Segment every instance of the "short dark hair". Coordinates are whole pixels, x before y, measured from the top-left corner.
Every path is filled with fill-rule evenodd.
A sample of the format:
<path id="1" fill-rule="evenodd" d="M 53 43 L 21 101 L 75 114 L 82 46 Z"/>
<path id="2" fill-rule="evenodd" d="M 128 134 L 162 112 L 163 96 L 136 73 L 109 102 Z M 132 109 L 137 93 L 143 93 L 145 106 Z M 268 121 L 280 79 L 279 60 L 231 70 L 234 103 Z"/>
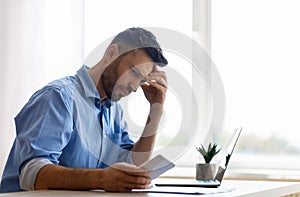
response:
<path id="1" fill-rule="evenodd" d="M 163 55 L 162 49 L 157 41 L 155 36 L 149 31 L 142 28 L 136 27 L 135 28 L 131 28 L 127 29 L 124 31 L 119 33 L 112 41 L 110 45 L 112 44 L 116 44 L 118 46 L 120 53 L 126 53 L 135 49 L 143 49 L 153 60 L 155 62 L 160 66 L 164 66 L 168 64 L 167 60 Z"/>

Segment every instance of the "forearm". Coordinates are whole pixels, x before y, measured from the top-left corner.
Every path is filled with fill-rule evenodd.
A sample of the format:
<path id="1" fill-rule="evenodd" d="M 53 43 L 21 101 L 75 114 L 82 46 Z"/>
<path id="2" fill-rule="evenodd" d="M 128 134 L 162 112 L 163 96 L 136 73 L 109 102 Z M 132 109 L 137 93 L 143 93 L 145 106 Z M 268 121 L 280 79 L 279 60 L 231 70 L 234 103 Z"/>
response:
<path id="1" fill-rule="evenodd" d="M 154 146 L 156 136 L 154 135 L 150 137 L 142 137 L 137 141 L 132 150 L 132 157 L 135 165 L 139 166 L 140 165 L 149 159 Z"/>
<path id="2" fill-rule="evenodd" d="M 68 168 L 61 166 L 53 164 L 49 164 L 44 166 L 39 172 L 36 179 L 35 186 L 35 190 L 42 189 L 59 189 L 82 190 L 101 189 L 106 191 L 121 192 L 127 192 L 133 189 L 144 189 L 148 188 L 151 181 L 149 177 L 149 172 L 130 164 L 122 163 L 117 163 L 104 169 L 80 169 Z"/>
<path id="3" fill-rule="evenodd" d="M 43 167 L 38 173 L 35 184 L 35 190 L 42 189 L 79 189 L 77 190 L 101 189 L 101 175 L 102 169 L 80 169 L 68 168 L 61 166 L 52 164 L 48 164 Z"/>
<path id="4" fill-rule="evenodd" d="M 151 106 L 146 125 L 140 138 L 135 144 L 132 149 L 133 155 L 132 153 L 133 160 L 136 165 L 139 165 L 148 160 L 154 147 L 156 136 L 157 131 L 158 127 L 163 111 L 162 105 L 155 105 Z"/>

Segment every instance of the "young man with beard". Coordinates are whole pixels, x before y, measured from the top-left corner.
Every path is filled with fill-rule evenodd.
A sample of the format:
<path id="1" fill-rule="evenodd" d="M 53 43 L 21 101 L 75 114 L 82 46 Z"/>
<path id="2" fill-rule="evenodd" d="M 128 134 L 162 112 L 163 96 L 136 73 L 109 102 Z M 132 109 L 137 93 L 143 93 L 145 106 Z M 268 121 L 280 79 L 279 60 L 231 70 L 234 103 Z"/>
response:
<path id="1" fill-rule="evenodd" d="M 17 135 L 6 164 L 1 183 L 0 192 L 7 192 L 27 190 L 50 189 L 78 189 L 82 190 L 101 189 L 108 191 L 129 191 L 133 189 L 149 187 L 150 182 L 149 173 L 137 166 L 148 159 L 153 148 L 157 129 L 162 114 L 167 88 L 167 81 L 165 73 L 158 70 L 156 66 L 164 66 L 168 64 L 154 35 L 150 32 L 141 28 L 130 28 L 118 34 L 107 48 L 103 57 L 96 65 L 90 68 L 83 66 L 77 72 L 76 76 L 66 77 L 52 82 L 35 93 L 15 118 Z M 149 115 L 146 124 L 138 141 L 134 143 L 129 137 L 126 122 L 123 118 L 122 108 L 117 102 L 122 98 L 137 90 L 141 86 L 144 94 L 150 105 Z"/>

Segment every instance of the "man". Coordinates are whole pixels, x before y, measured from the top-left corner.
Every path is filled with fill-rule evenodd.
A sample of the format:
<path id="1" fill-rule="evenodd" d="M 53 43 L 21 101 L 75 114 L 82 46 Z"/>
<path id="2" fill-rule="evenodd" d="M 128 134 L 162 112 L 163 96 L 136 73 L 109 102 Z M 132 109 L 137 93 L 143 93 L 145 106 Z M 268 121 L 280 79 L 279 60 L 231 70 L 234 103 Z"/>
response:
<path id="1" fill-rule="evenodd" d="M 162 114 L 167 87 L 167 81 L 165 73 L 157 69 L 157 65 L 162 66 L 167 65 L 167 61 L 164 57 L 154 35 L 150 32 L 141 28 L 130 28 L 118 34 L 107 48 L 103 57 L 96 65 L 91 68 L 84 66 L 79 70 L 75 76 L 63 78 L 52 82 L 34 94 L 20 112 L 15 119 L 17 135 L 5 167 L 1 183 L 0 192 L 6 192 L 41 189 L 102 189 L 108 191 L 129 191 L 135 188 L 147 188 L 150 183 L 149 173 L 137 166 L 146 161 L 149 157 L 154 145 L 156 131 Z M 127 125 L 122 116 L 122 109 L 117 102 L 122 98 L 137 90 L 140 85 L 143 90 L 144 94 L 150 105 L 150 110 L 146 125 L 139 140 L 134 143 L 128 135 Z"/>

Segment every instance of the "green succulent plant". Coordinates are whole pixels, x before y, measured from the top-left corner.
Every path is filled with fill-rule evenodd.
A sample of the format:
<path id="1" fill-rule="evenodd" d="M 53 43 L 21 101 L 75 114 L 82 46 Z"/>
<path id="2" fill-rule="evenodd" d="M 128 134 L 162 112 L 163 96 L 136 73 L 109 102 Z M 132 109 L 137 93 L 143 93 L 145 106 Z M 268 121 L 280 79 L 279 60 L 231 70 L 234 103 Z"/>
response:
<path id="1" fill-rule="evenodd" d="M 217 150 L 217 145 L 215 142 L 212 146 L 212 143 L 209 143 L 207 150 L 206 150 L 202 144 L 201 145 L 200 147 L 196 147 L 196 149 L 203 157 L 205 161 L 205 163 L 210 163 L 214 156 L 220 152 L 221 148 Z"/>

